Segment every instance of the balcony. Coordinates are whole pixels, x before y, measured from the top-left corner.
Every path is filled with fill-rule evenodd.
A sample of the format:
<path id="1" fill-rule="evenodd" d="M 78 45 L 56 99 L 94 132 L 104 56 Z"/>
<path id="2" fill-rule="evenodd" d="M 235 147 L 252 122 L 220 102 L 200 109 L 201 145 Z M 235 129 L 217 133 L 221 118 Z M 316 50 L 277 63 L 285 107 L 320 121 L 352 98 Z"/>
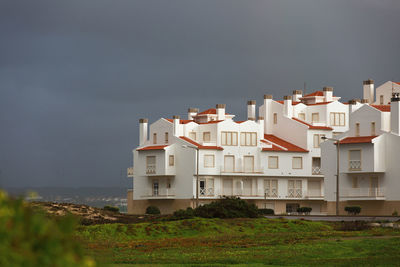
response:
<path id="1" fill-rule="evenodd" d="M 145 197 L 149 199 L 173 199 L 175 198 L 175 194 L 174 189 L 168 188 L 162 188 L 158 189 L 152 189 L 148 190 L 148 194 L 142 197 Z"/>
<path id="2" fill-rule="evenodd" d="M 264 193 L 264 197 L 267 198 L 278 198 L 278 193 L 277 188 L 271 188 L 273 189 L 266 188 Z"/>
<path id="3" fill-rule="evenodd" d="M 213 197 L 214 195 L 214 188 L 200 188 L 199 191 L 199 197 Z"/>
<path id="4" fill-rule="evenodd" d="M 319 166 L 313 166 L 312 169 L 312 175 L 322 175 L 321 171 L 321 167 Z"/>
<path id="5" fill-rule="evenodd" d="M 303 198 L 303 194 L 302 189 L 298 188 L 294 189 L 288 189 L 288 193 L 287 198 Z"/>
<path id="6" fill-rule="evenodd" d="M 257 168 L 253 168 L 239 167 L 241 166 L 236 167 L 233 169 L 226 169 L 225 166 L 221 166 L 220 169 L 220 173 L 224 175 L 256 175 L 263 174 L 264 172 L 264 168 L 262 167 Z"/>
<path id="7" fill-rule="evenodd" d="M 133 177 L 134 175 L 134 168 L 132 167 L 128 167 L 127 170 L 127 177 Z"/>
<path id="8" fill-rule="evenodd" d="M 340 198 L 344 200 L 385 200 L 384 188 L 352 188 L 350 189 L 344 190 L 344 191 Z"/>
<path id="9" fill-rule="evenodd" d="M 349 170 L 352 171 L 361 171 L 361 160 L 349 160 Z"/>
<path id="10" fill-rule="evenodd" d="M 156 174 L 156 165 L 147 165 L 146 168 L 146 174 Z"/>
<path id="11" fill-rule="evenodd" d="M 304 192 L 305 198 L 312 199 L 324 199 L 324 197 L 320 189 L 319 190 L 317 189 L 310 189 Z"/>

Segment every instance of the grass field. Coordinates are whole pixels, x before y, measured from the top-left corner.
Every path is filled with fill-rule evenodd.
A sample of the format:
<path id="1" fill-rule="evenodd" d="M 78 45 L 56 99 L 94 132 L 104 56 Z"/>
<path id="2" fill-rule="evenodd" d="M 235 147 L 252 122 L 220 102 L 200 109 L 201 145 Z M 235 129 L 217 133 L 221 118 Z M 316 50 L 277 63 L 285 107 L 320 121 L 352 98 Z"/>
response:
<path id="1" fill-rule="evenodd" d="M 112 265 L 135 264 L 152 266 L 179 265 L 213 266 L 244 265 L 294 265 L 305 266 L 316 265 L 355 266 L 398 265 L 400 261 L 400 231 L 389 228 L 374 228 L 357 231 L 341 231 L 341 223 L 312 222 L 300 220 L 266 219 L 206 219 L 196 218 L 187 220 L 171 221 L 161 221 L 132 224 L 105 224 L 79 227 L 77 235 L 85 246 L 89 255 L 102 265 L 112 264 Z"/>

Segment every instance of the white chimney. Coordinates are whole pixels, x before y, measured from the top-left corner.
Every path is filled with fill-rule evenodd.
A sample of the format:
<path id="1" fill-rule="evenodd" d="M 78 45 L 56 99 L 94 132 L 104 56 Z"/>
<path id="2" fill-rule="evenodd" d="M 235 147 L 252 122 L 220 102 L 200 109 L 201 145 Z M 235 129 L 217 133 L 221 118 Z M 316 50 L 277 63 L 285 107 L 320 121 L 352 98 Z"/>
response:
<path id="1" fill-rule="evenodd" d="M 329 102 L 333 101 L 333 88 L 331 87 L 325 87 L 323 88 L 324 100 L 325 102 Z"/>
<path id="2" fill-rule="evenodd" d="M 400 106 L 399 108 L 400 102 L 400 93 L 393 93 L 392 96 L 391 100 L 390 115 L 391 131 L 393 134 L 400 135 Z"/>
<path id="3" fill-rule="evenodd" d="M 174 136 L 179 136 L 183 135 L 181 133 L 180 116 L 175 116 L 174 114 L 173 119 L 173 132 Z"/>
<path id="4" fill-rule="evenodd" d="M 292 98 L 291 96 L 284 96 L 284 115 L 289 118 L 291 118 L 293 117 L 293 113 Z"/>
<path id="5" fill-rule="evenodd" d="M 217 104 L 216 106 L 217 120 L 225 120 L 225 104 Z"/>
<path id="6" fill-rule="evenodd" d="M 194 118 L 197 114 L 199 110 L 196 108 L 189 108 L 188 111 L 188 120 L 193 120 Z"/>
<path id="7" fill-rule="evenodd" d="M 294 90 L 293 92 L 293 96 L 292 100 L 296 102 L 300 102 L 300 98 L 302 97 L 302 91 L 300 90 Z"/>
<path id="8" fill-rule="evenodd" d="M 264 117 L 260 116 L 258 118 L 258 123 L 260 126 L 260 138 L 263 139 L 264 137 Z"/>
<path id="9" fill-rule="evenodd" d="M 363 81 L 363 99 L 367 99 L 369 104 L 373 104 L 375 102 L 374 89 L 374 81 L 370 79 Z"/>
<path id="10" fill-rule="evenodd" d="M 148 119 L 144 119 L 146 118 L 142 119 L 139 119 L 139 144 L 140 146 L 144 144 L 147 140 L 148 132 Z"/>
<path id="11" fill-rule="evenodd" d="M 264 95 L 264 105 L 263 109 L 264 121 L 264 133 L 267 134 L 272 133 L 271 129 L 269 129 L 269 121 L 273 119 L 272 116 L 274 115 L 270 114 L 271 112 L 271 105 L 273 97 L 272 95 Z"/>
<path id="12" fill-rule="evenodd" d="M 251 100 L 247 102 L 248 118 L 248 120 L 255 120 L 256 118 L 256 102 L 255 100 Z"/>

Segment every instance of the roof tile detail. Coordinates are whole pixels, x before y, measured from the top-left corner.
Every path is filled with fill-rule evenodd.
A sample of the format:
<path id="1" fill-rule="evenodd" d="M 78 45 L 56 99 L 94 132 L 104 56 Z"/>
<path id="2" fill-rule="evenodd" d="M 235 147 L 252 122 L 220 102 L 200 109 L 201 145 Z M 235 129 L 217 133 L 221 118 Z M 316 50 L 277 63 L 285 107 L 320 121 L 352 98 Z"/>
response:
<path id="1" fill-rule="evenodd" d="M 347 137 L 341 140 L 340 139 L 340 144 L 347 144 L 364 143 L 372 143 L 372 140 L 378 136 L 360 136 L 358 137 Z"/>
<path id="2" fill-rule="evenodd" d="M 315 126 L 301 120 L 297 118 L 293 117 L 292 118 L 292 119 L 303 124 L 307 125 L 310 128 L 308 129 L 319 130 L 333 130 L 333 128 L 325 126 Z"/>
<path id="3" fill-rule="evenodd" d="M 264 139 L 271 143 L 272 143 L 273 147 L 271 148 L 264 148 L 261 150 L 265 151 L 275 151 L 294 152 L 308 152 L 308 150 L 306 150 L 275 136 L 276 135 L 265 134 L 264 137 Z M 272 150 L 274 149 L 274 144 L 277 145 L 275 149 L 276 150 Z M 284 150 L 281 148 L 279 147 L 283 147 L 287 150 Z"/>
<path id="4" fill-rule="evenodd" d="M 184 136 L 180 136 L 181 139 L 199 148 L 200 149 L 204 149 L 219 150 L 223 150 L 223 148 L 218 146 L 205 146 L 201 145 L 198 143 L 189 138 Z"/>
<path id="5" fill-rule="evenodd" d="M 169 145 L 160 145 L 158 146 L 148 146 L 141 148 L 137 149 L 137 151 L 141 151 L 154 150 L 165 150 L 163 149 Z"/>
<path id="6" fill-rule="evenodd" d="M 390 112 L 391 108 L 391 106 L 389 105 L 370 105 L 373 107 L 383 112 Z"/>

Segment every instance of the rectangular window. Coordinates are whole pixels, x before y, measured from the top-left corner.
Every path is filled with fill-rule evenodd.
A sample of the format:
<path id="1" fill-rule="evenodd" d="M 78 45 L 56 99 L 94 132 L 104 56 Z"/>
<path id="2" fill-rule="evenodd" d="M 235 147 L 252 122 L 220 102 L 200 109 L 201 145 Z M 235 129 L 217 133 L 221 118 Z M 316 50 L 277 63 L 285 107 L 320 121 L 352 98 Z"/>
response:
<path id="1" fill-rule="evenodd" d="M 199 181 L 199 188 L 200 192 L 199 192 L 201 196 L 213 196 L 214 194 L 214 179 L 212 178 L 204 178 Z"/>
<path id="2" fill-rule="evenodd" d="M 165 132 L 165 143 L 167 144 L 169 140 L 168 136 L 168 132 Z"/>
<path id="3" fill-rule="evenodd" d="M 319 113 L 312 113 L 312 122 L 314 123 L 318 123 L 319 121 Z"/>
<path id="4" fill-rule="evenodd" d="M 210 132 L 203 132 L 203 142 L 210 142 L 211 138 L 211 136 Z"/>
<path id="5" fill-rule="evenodd" d="M 193 140 L 196 140 L 196 132 L 189 132 L 189 138 Z"/>
<path id="6" fill-rule="evenodd" d="M 333 126 L 345 126 L 345 113 L 335 112 L 331 112 L 330 115 L 330 125 Z"/>
<path id="7" fill-rule="evenodd" d="M 254 171 L 254 156 L 244 156 L 244 172 L 247 173 L 253 173 Z"/>
<path id="8" fill-rule="evenodd" d="M 352 188 L 358 188 L 358 177 L 354 176 L 352 178 Z"/>
<path id="9" fill-rule="evenodd" d="M 361 170 L 361 150 L 349 150 L 349 170 L 355 171 L 360 170 Z"/>
<path id="10" fill-rule="evenodd" d="M 278 169 L 279 167 L 279 160 L 278 156 L 269 156 L 268 159 L 268 168 L 271 169 Z"/>
<path id="11" fill-rule="evenodd" d="M 153 180 L 152 186 L 153 192 L 153 196 L 158 196 L 159 194 L 159 184 L 158 180 Z"/>
<path id="12" fill-rule="evenodd" d="M 265 197 L 278 197 L 278 180 L 274 179 L 265 179 L 264 182 L 264 191 Z"/>
<path id="13" fill-rule="evenodd" d="M 166 184 L 166 188 L 169 189 L 171 188 L 171 181 L 168 177 Z"/>
<path id="14" fill-rule="evenodd" d="M 237 132 L 221 132 L 221 145 L 228 146 L 237 146 Z"/>
<path id="15" fill-rule="evenodd" d="M 314 134 L 313 139 L 314 148 L 319 148 L 321 143 L 323 142 L 322 136 L 323 137 L 325 137 L 325 134 Z"/>
<path id="16" fill-rule="evenodd" d="M 380 95 L 380 105 L 383 105 L 384 103 L 384 96 L 382 95 Z"/>
<path id="17" fill-rule="evenodd" d="M 156 172 L 156 157 L 154 156 L 147 156 L 146 159 L 146 174 L 155 174 Z"/>
<path id="18" fill-rule="evenodd" d="M 291 198 L 301 198 L 302 196 L 302 180 L 288 180 L 288 197 Z"/>
<path id="19" fill-rule="evenodd" d="M 293 157 L 292 160 L 292 169 L 301 169 L 303 168 L 302 163 L 302 157 Z"/>
<path id="20" fill-rule="evenodd" d="M 305 113 L 299 113 L 298 115 L 298 119 L 305 121 Z"/>
<path id="21" fill-rule="evenodd" d="M 241 132 L 241 146 L 256 146 L 257 144 L 257 133 L 255 132 Z"/>
<path id="22" fill-rule="evenodd" d="M 174 166 L 174 155 L 169 155 L 169 166 Z"/>
<path id="23" fill-rule="evenodd" d="M 355 136 L 360 136 L 360 123 L 356 123 L 355 126 Z"/>
<path id="24" fill-rule="evenodd" d="M 376 135 L 375 126 L 375 122 L 371 122 L 371 136 L 375 136 Z"/>
<path id="25" fill-rule="evenodd" d="M 215 166 L 215 159 L 214 155 L 204 155 L 204 167 L 207 168 L 214 168 Z"/>
<path id="26" fill-rule="evenodd" d="M 235 168 L 234 156 L 230 155 L 225 155 L 224 158 L 224 171 L 227 172 L 234 172 Z"/>
<path id="27" fill-rule="evenodd" d="M 155 133 L 153 133 L 153 144 L 157 144 L 157 134 Z"/>
<path id="28" fill-rule="evenodd" d="M 277 113 L 273 113 L 273 123 L 276 124 L 277 124 L 277 119 L 278 121 L 277 117 Z"/>

